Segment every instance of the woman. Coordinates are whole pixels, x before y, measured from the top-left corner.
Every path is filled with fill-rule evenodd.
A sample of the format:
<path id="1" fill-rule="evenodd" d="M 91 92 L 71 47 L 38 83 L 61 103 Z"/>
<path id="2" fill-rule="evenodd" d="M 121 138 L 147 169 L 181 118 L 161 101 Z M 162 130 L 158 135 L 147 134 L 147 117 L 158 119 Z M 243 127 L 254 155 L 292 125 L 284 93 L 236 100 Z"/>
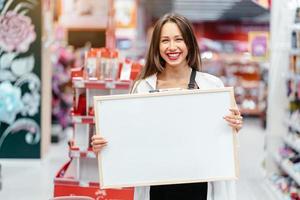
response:
<path id="1" fill-rule="evenodd" d="M 167 14 L 158 20 L 154 28 L 145 66 L 138 79 L 135 83 L 132 89 L 132 93 L 144 93 L 159 89 L 173 88 L 200 89 L 210 89 L 224 87 L 220 79 L 214 76 L 200 72 L 201 62 L 199 49 L 192 27 L 185 17 L 175 14 Z M 183 184 L 143 187 L 135 187 L 134 200 L 178 200 L 235 200 L 235 188 L 234 181 L 215 181 L 217 182 Z M 237 108 L 230 109 L 231 114 L 224 117 L 230 126 L 239 131 L 242 126 L 242 118 Z M 96 135 L 92 139 L 92 143 L 93 151 L 97 153 L 108 143 L 104 139 Z"/>

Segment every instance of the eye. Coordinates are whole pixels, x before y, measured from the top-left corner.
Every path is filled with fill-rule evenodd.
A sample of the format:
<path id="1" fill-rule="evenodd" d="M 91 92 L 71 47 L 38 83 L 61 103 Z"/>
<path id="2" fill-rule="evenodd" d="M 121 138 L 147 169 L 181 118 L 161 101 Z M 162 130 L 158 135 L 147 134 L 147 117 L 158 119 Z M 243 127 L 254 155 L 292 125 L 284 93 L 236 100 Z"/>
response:
<path id="1" fill-rule="evenodd" d="M 168 39 L 162 39 L 161 42 L 164 43 L 168 42 Z"/>
<path id="2" fill-rule="evenodd" d="M 183 38 L 176 38 L 176 41 L 183 41 Z"/>

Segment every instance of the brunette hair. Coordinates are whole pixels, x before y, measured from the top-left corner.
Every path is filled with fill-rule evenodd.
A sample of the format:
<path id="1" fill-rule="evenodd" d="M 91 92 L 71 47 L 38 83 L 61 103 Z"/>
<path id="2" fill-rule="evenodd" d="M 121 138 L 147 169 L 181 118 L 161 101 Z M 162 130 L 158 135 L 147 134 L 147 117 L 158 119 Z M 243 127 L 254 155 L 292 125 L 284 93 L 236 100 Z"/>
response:
<path id="1" fill-rule="evenodd" d="M 194 32 L 190 23 L 188 19 L 178 14 L 170 13 L 160 18 L 156 23 L 154 27 L 149 48 L 147 53 L 145 66 L 143 68 L 138 78 L 138 80 L 146 78 L 156 73 L 163 72 L 165 65 L 165 60 L 161 57 L 159 49 L 161 32 L 163 25 L 167 23 L 167 22 L 171 22 L 175 23 L 178 27 L 181 33 L 185 43 L 188 49 L 187 60 L 188 65 L 195 70 L 200 71 L 201 67 L 200 51 L 197 42 Z"/>

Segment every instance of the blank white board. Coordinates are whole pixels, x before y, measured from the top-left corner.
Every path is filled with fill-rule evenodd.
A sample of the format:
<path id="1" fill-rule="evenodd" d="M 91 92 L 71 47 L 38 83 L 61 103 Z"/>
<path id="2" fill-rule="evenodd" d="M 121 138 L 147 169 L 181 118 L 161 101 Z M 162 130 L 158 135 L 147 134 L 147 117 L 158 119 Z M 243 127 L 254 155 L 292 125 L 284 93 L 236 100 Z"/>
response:
<path id="1" fill-rule="evenodd" d="M 222 180 L 230 180 L 238 178 L 238 164 L 236 146 L 236 136 L 233 130 L 223 118 L 226 115 L 230 114 L 229 108 L 235 107 L 233 88 L 224 88 L 211 90 L 185 90 L 143 94 L 118 95 L 95 97 L 94 102 L 96 118 L 95 122 L 97 132 L 108 141 L 107 146 L 103 149 L 98 157 L 100 182 L 101 188 L 107 188 L 186 183 Z"/>

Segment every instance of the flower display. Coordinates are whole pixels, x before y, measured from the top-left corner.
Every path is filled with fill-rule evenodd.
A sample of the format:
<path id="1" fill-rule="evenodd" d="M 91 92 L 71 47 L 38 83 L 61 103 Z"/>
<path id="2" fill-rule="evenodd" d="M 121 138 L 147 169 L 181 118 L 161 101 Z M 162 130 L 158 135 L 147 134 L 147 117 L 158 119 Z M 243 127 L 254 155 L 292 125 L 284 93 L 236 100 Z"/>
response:
<path id="1" fill-rule="evenodd" d="M 23 104 L 21 98 L 21 89 L 12 85 L 10 82 L 2 82 L 0 85 L 0 92 L 1 90 L 0 97 L 0 121 L 10 124 L 14 122 L 17 114 L 22 110 L 24 105 Z"/>
<path id="2" fill-rule="evenodd" d="M 29 94 L 31 93 L 27 93 L 23 95 L 22 100 L 24 104 L 24 109 L 22 111 L 22 115 L 24 115 L 28 114 L 29 116 L 33 116 L 38 113 L 39 109 L 40 101 L 40 95 L 41 94 L 37 93 Z"/>
<path id="3" fill-rule="evenodd" d="M 22 53 L 28 51 L 30 45 L 36 38 L 36 34 L 34 30 L 34 26 L 31 21 L 31 19 L 27 16 L 18 13 L 14 11 L 9 11 L 4 14 L 5 15 L 0 15 L 0 48 L 7 52 L 11 52 L 14 51 Z"/>

